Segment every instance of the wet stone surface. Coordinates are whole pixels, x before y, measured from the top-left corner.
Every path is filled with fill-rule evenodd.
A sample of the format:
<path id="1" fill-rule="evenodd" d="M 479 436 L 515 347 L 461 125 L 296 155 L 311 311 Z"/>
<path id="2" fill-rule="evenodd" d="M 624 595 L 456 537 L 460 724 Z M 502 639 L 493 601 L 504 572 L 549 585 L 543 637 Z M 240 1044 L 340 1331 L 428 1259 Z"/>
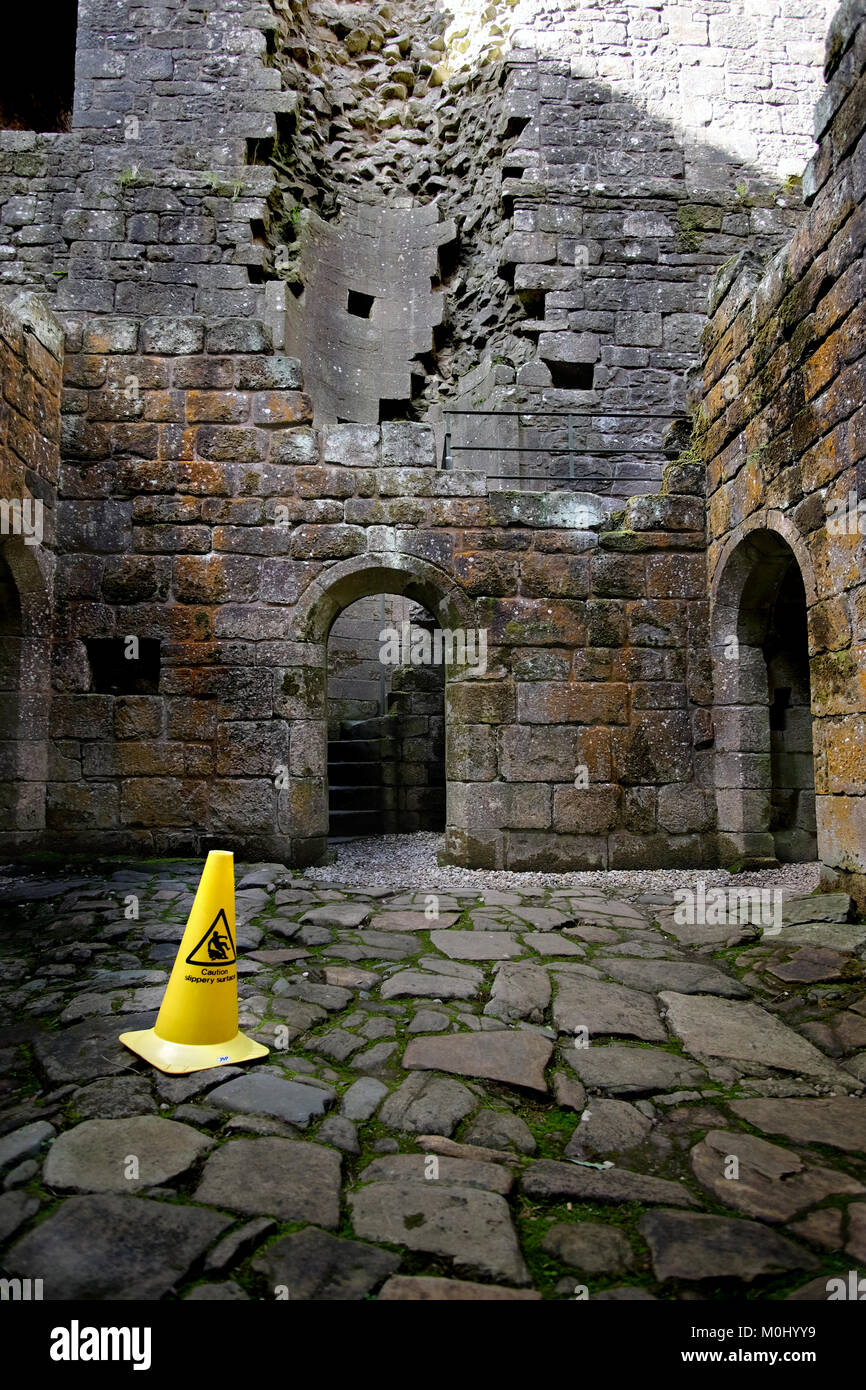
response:
<path id="1" fill-rule="evenodd" d="M 172 1077 L 159 1073 L 118 1043 L 118 1033 L 152 1026 L 201 870 L 198 863 L 153 861 L 92 873 L 0 877 L 0 1264 L 4 1278 L 42 1278 L 47 1298 L 220 1301 L 570 1299 L 577 1279 L 599 1299 L 825 1298 L 827 1281 L 866 1257 L 866 932 L 842 894 L 788 900 L 780 934 L 673 931 L 672 894 L 617 888 L 520 888 L 442 891 L 438 918 L 426 911 L 432 886 L 366 887 L 269 865 L 237 865 L 240 1027 L 272 1049 L 261 1062 Z"/>

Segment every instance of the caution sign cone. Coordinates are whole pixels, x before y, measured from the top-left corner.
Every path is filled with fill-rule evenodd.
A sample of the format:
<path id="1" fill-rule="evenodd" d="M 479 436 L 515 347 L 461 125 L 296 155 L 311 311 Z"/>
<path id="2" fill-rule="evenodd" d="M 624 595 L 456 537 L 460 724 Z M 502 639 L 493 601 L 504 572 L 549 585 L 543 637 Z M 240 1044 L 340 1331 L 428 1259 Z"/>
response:
<path id="1" fill-rule="evenodd" d="M 269 1050 L 238 1031 L 234 879 L 233 853 L 227 851 L 210 851 L 154 1028 L 120 1035 L 121 1042 L 163 1072 L 182 1074 L 266 1056 Z"/>

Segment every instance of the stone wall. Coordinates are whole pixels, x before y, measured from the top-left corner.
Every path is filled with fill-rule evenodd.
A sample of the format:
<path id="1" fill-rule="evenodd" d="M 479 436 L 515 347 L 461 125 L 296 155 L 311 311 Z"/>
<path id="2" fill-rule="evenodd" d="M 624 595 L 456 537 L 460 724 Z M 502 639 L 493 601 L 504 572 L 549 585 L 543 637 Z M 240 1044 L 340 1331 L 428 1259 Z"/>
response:
<path id="1" fill-rule="evenodd" d="M 450 426 L 455 465 L 485 471 L 497 487 L 522 472 L 521 486 L 580 486 L 621 498 L 659 485 L 664 464 L 663 439 L 670 416 L 684 408 L 684 373 L 697 362 L 709 280 L 717 267 L 745 246 L 769 254 L 791 234 L 800 216 L 799 176 L 812 151 L 811 110 L 819 88 L 822 42 L 832 5 L 791 0 L 742 0 L 704 5 L 595 3 L 467 5 L 455 19 L 413 4 L 290 7 L 277 0 L 276 60 L 285 84 L 300 93 L 296 124 L 280 145 L 270 239 L 276 239 L 275 272 L 289 284 L 290 341 L 322 383 L 317 411 L 357 422 L 376 421 L 388 388 L 378 389 L 375 325 L 353 323 L 345 311 L 346 288 L 376 252 L 370 236 L 358 236 L 356 199 L 367 199 L 369 219 L 404 202 L 407 223 L 432 204 L 457 237 L 431 271 L 440 301 L 432 340 L 413 347 L 399 330 L 402 414 L 434 421 L 440 440 Z M 406 276 L 401 237 L 394 234 L 379 261 L 388 281 Z M 408 321 L 429 325 L 430 299 L 416 285 L 403 294 Z M 495 411 L 494 418 L 442 417 L 449 408 Z M 549 415 L 579 411 L 570 429 Z M 520 409 L 546 413 L 538 419 L 517 418 Z"/>
<path id="2" fill-rule="evenodd" d="M 328 646 L 328 681 L 329 727 L 334 733 L 342 721 L 365 719 L 386 714 L 396 668 L 381 661 L 383 629 L 399 628 L 404 621 L 409 621 L 414 608 L 407 600 L 390 595 L 383 594 L 359 600 L 338 615 L 330 634 Z"/>
<path id="3" fill-rule="evenodd" d="M 38 673 L 33 727 L 50 733 L 44 832 L 30 791 L 6 817 L 19 834 L 70 849 L 199 853 L 211 843 L 302 865 L 327 851 L 327 638 L 336 616 L 355 600 L 390 592 L 426 606 L 443 628 L 486 632 L 487 668 L 447 671 L 447 854 L 455 863 L 516 869 L 696 865 L 798 851 L 815 831 L 802 686 L 787 648 L 765 664 L 774 608 L 789 570 L 786 550 L 735 546 L 767 521 L 800 562 L 809 610 L 819 846 L 827 866 L 860 882 L 864 777 L 851 750 L 862 720 L 859 538 L 821 541 L 825 485 L 854 486 L 856 437 L 855 320 L 856 281 L 860 46 L 840 21 L 831 33 L 830 88 L 818 107 L 821 151 L 806 172 L 807 222 L 793 176 L 811 145 L 805 117 L 819 76 L 813 47 L 826 7 L 803 0 L 739 0 L 733 5 L 492 6 L 453 21 L 410 7 L 320 6 L 186 0 L 131 10 L 110 0 L 81 0 L 73 127 L 64 133 L 0 132 L 0 279 L 51 299 L 66 332 L 50 710 Z M 383 368 L 344 391 L 310 327 L 332 290 L 372 293 L 345 278 L 353 263 L 344 208 L 350 195 L 382 230 L 390 211 L 403 217 L 402 265 L 406 320 L 375 321 Z M 540 491 L 496 490 L 489 465 L 439 470 L 448 405 L 475 409 L 593 410 L 597 418 L 571 441 L 582 465 Z M 663 433 L 683 401 L 712 273 L 735 252 L 772 253 L 794 229 L 794 242 L 761 285 L 757 258 L 744 282 L 727 266 L 715 294 L 702 445 L 709 468 L 714 624 L 710 625 L 703 466 Z M 340 274 L 315 285 L 303 227 L 321 228 Z M 732 620 L 742 646 L 736 680 L 713 660 Z M 305 394 L 298 360 L 284 351 L 287 326 L 310 360 Z M 520 439 L 542 456 L 559 437 L 543 431 Z M 401 373 L 400 401 L 383 392 L 393 364 Z M 772 700 L 780 726 L 755 723 Z M 27 339 L 13 335 L 19 377 Z M 832 437 L 834 474 L 817 439 Z"/>
<path id="4" fill-rule="evenodd" d="M 26 285 L 50 296 L 58 310 L 148 315 L 194 312 L 221 316 L 263 313 L 267 297 L 261 270 L 264 253 L 253 232 L 266 218 L 273 171 L 248 162 L 248 142 L 274 139 L 280 115 L 292 109 L 294 96 L 281 91 L 279 74 L 267 66 L 267 33 L 275 24 L 271 8 L 239 0 L 165 1 L 132 8 L 123 0 L 78 0 L 75 96 L 71 130 L 54 134 L 0 130 L 0 284 Z"/>
<path id="5" fill-rule="evenodd" d="M 198 848 L 227 835 L 244 851 L 309 859 L 322 853 L 326 828 L 326 642 L 334 617 L 355 598 L 382 592 L 404 594 L 427 607 L 445 628 L 486 629 L 490 646 L 486 671 L 452 670 L 447 692 L 449 852 L 457 861 L 519 867 L 704 861 L 713 851 L 707 792 L 687 787 L 706 778 L 704 713 L 709 702 L 701 473 L 693 464 L 671 466 L 663 495 L 636 499 L 612 518 L 598 507 L 587 525 L 588 499 L 567 495 L 488 493 L 483 475 L 437 471 L 432 430 L 408 423 L 337 427 L 317 438 L 295 360 L 270 353 L 267 331 L 254 321 L 104 320 L 68 339 L 61 489 L 49 829 L 83 848 L 97 829 L 104 847 Z M 114 685 L 98 677 L 96 642 L 119 643 Z M 137 637 L 139 656 L 151 665 L 122 664 L 119 645 Z"/>
<path id="6" fill-rule="evenodd" d="M 802 577 L 807 608 L 818 848 L 828 882 L 837 882 L 866 903 L 866 772 L 862 756 L 866 711 L 863 674 L 866 657 L 866 582 L 863 505 L 866 468 L 864 435 L 863 250 L 866 239 L 866 162 L 862 137 L 866 82 L 866 5 L 848 2 L 840 10 L 827 38 L 826 90 L 816 108 L 815 133 L 820 146 L 803 179 L 810 212 L 790 244 L 766 269 L 745 259 L 725 269 L 716 286 L 706 344 L 703 404 L 706 428 L 701 444 L 708 463 L 709 572 L 714 602 L 713 638 L 716 661 L 716 723 L 727 732 L 726 752 L 737 755 L 719 766 L 720 832 L 733 848 L 758 856 L 768 850 L 767 768 L 773 743 L 766 719 L 766 672 L 742 623 L 759 562 L 764 576 L 776 565 L 776 593 L 792 562 Z M 744 640 L 738 661 L 725 661 L 725 644 L 731 634 Z"/>

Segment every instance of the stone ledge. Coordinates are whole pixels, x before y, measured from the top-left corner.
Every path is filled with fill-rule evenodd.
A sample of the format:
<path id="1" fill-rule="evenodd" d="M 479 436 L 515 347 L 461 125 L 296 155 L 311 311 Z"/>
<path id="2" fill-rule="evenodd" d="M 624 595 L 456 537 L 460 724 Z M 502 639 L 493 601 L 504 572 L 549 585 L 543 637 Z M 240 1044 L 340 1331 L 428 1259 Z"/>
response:
<path id="1" fill-rule="evenodd" d="M 826 39 L 824 74 L 825 80 L 829 81 L 838 68 L 845 54 L 855 39 L 857 31 L 866 16 L 866 0 L 844 0 L 831 20 Z"/>
<path id="2" fill-rule="evenodd" d="M 30 332 L 55 359 L 60 361 L 63 353 L 64 332 L 61 324 L 40 296 L 28 290 L 16 294 L 11 298 L 4 296 L 0 305 L 4 314 L 10 315 L 26 331 Z"/>

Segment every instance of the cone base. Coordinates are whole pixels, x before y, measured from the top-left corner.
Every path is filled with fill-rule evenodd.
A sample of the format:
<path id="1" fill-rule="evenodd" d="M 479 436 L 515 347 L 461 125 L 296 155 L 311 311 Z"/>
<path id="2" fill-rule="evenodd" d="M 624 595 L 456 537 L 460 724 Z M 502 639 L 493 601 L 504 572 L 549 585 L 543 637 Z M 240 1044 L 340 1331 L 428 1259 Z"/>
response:
<path id="1" fill-rule="evenodd" d="M 247 1061 L 268 1055 L 269 1049 L 249 1038 L 240 1031 L 230 1041 L 217 1044 L 193 1045 L 171 1042 L 158 1036 L 153 1028 L 120 1035 L 119 1041 L 161 1071 L 171 1074 L 184 1074 Z"/>

